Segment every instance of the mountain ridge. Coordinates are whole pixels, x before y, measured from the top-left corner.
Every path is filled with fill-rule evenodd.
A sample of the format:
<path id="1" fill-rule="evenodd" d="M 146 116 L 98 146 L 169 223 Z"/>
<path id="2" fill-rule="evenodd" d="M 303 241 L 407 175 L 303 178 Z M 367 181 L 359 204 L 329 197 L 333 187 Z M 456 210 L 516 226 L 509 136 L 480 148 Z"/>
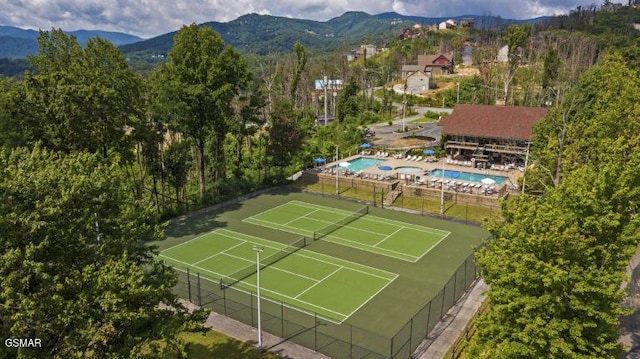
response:
<path id="1" fill-rule="evenodd" d="M 386 44 L 404 28 L 412 26 L 417 23 L 426 24 L 435 24 L 449 19 L 458 20 L 470 17 L 483 26 L 499 24 L 523 23 L 544 21 L 550 17 L 521 20 L 505 19 L 495 16 L 466 15 L 447 17 L 427 17 L 403 15 L 393 12 L 389 12 L 373 15 L 360 11 L 350 11 L 326 21 L 291 18 L 252 13 L 243 15 L 228 22 L 209 21 L 198 26 L 209 26 L 219 33 L 226 42 L 241 52 L 261 55 L 290 52 L 296 40 L 312 51 L 334 51 L 341 47 L 352 47 L 364 43 Z M 112 42 L 126 54 L 166 55 L 173 44 L 173 37 L 178 30 L 170 32 L 146 39 L 123 33 L 98 30 L 64 31 L 76 37 L 82 46 L 90 37 L 99 36 Z M 0 58 L 23 58 L 38 51 L 35 40 L 40 32 L 8 26 L 0 26 Z"/>
<path id="2" fill-rule="evenodd" d="M 0 26 L 0 58 L 24 58 L 29 55 L 37 53 L 38 49 L 37 42 L 37 38 L 39 35 L 39 31 L 11 26 Z M 97 30 L 75 30 L 73 31 L 64 31 L 66 34 L 75 36 L 81 45 L 85 46 L 88 40 L 93 37 L 100 37 L 111 42 L 117 46 L 146 40 L 140 37 L 120 32 Z"/>

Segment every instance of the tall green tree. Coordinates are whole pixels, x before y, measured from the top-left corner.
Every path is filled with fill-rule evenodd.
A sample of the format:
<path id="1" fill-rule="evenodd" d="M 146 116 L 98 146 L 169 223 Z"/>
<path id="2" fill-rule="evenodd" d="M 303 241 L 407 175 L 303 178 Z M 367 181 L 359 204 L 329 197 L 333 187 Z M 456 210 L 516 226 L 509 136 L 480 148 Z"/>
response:
<path id="1" fill-rule="evenodd" d="M 114 150 L 123 155 L 131 155 L 134 141 L 128 132 L 137 127 L 143 116 L 142 79 L 129 70 L 125 57 L 115 46 L 105 40 L 98 38 L 89 39 L 84 50 L 78 43 L 75 37 L 66 35 L 62 30 L 53 30 L 49 32 L 41 32 L 38 38 L 39 51 L 37 55 L 29 57 L 29 62 L 36 68 L 37 74 L 27 74 L 18 89 L 10 106 L 10 116 L 17 121 L 37 130 L 30 130 L 30 138 L 25 139 L 28 144 L 40 141 L 49 148 L 67 152 L 80 150 L 99 151 L 106 157 L 109 149 Z"/>
<path id="2" fill-rule="evenodd" d="M 479 339 L 474 349 L 474 356 L 484 358 L 618 358 L 621 349 L 618 340 L 618 318 L 621 313 L 620 304 L 625 295 L 621 287 L 628 261 L 640 242 L 639 236 L 638 202 L 640 179 L 637 169 L 640 164 L 640 107 L 635 102 L 639 91 L 637 72 L 626 67 L 621 56 L 611 55 L 604 58 L 603 62 L 586 73 L 564 103 L 549 114 L 536 130 L 537 144 L 533 151 L 536 167 L 544 169 L 531 174 L 533 182 L 546 183 L 538 197 L 525 195 L 503 204 L 502 220 L 488 226 L 494 237 L 479 254 L 478 261 L 483 269 L 483 276 L 491 287 L 489 294 L 490 311 L 478 324 Z M 602 78 L 610 79 L 612 83 L 603 83 Z"/>
<path id="3" fill-rule="evenodd" d="M 193 25 L 183 27 L 175 36 L 173 48 L 169 51 L 168 60 L 155 75 L 154 97 L 160 104 L 159 108 L 175 120 L 175 128 L 194 140 L 195 150 L 195 160 L 198 176 L 200 200 L 204 199 L 205 187 L 206 140 L 210 140 L 213 169 L 212 176 L 214 180 L 225 179 L 226 169 L 224 153 L 224 139 L 228 132 L 233 113 L 232 103 L 234 98 L 249 80 L 248 72 L 245 63 L 236 50 L 225 44 L 220 35 L 209 27 Z"/>
<path id="4" fill-rule="evenodd" d="M 0 335 L 4 338 L 41 338 L 43 348 L 0 348 L 0 357 L 29 358 L 81 358 L 85 357 L 116 358 L 159 356 L 150 349 L 156 339 L 163 339 L 176 344 L 176 333 L 195 325 L 193 320 L 200 320 L 200 314 L 188 315 L 171 290 L 177 279 L 173 270 L 156 259 L 153 249 L 144 243 L 162 238 L 162 231 L 153 206 L 134 197 L 118 162 L 104 161 L 100 155 L 79 152 L 67 155 L 50 151 L 37 145 L 31 150 L 21 148 L 0 153 L 0 276 L 3 280 L 0 295 Z M 176 311 L 163 310 L 158 307 L 160 303 L 172 305 Z"/>
<path id="5" fill-rule="evenodd" d="M 307 56 L 306 51 L 304 47 L 299 41 L 294 44 L 294 48 L 296 55 L 296 61 L 293 72 L 291 80 L 290 91 L 290 100 L 294 107 L 297 108 L 297 96 L 296 96 L 301 76 L 306 67 L 307 60 Z"/>
<path id="6" fill-rule="evenodd" d="M 297 125 L 291 104 L 287 102 L 282 102 L 276 107 L 271 115 L 269 123 L 268 142 L 266 152 L 271 161 L 278 168 L 281 178 L 286 166 L 290 165 L 294 157 L 301 149 L 303 141 L 303 137 Z"/>

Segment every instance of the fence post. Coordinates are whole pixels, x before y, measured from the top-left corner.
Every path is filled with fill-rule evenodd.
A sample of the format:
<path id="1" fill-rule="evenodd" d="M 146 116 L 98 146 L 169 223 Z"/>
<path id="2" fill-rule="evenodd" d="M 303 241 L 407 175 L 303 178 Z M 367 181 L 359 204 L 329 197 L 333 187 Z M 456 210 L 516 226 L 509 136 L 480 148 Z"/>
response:
<path id="1" fill-rule="evenodd" d="M 389 358 L 392 359 L 393 357 L 393 336 L 390 340 L 390 353 Z"/>
<path id="2" fill-rule="evenodd" d="M 428 315 L 427 322 L 427 326 L 426 330 L 425 337 L 429 334 L 430 330 L 430 320 L 432 305 L 433 300 L 434 299 L 430 300 L 429 305 Z"/>
<path id="3" fill-rule="evenodd" d="M 284 305 L 282 300 L 281 303 L 281 336 L 284 337 L 285 337 L 284 326 Z"/>
<path id="4" fill-rule="evenodd" d="M 469 223 L 468 222 L 468 203 L 466 204 L 465 215 L 465 224 Z"/>
<path id="5" fill-rule="evenodd" d="M 317 317 L 317 313 L 314 312 L 314 351 L 317 351 L 318 347 L 317 342 L 318 341 L 317 334 L 318 322 Z"/>
<path id="6" fill-rule="evenodd" d="M 250 291 L 250 304 L 251 320 L 251 324 L 253 328 L 255 326 L 254 321 L 254 315 L 253 298 L 253 293 L 254 292 Z"/>
<path id="7" fill-rule="evenodd" d="M 464 278 L 465 287 L 466 289 L 469 285 L 469 283 L 467 281 L 467 269 L 468 257 L 466 261 L 465 259 L 464 266 L 464 273 L 465 277 Z"/>
<path id="8" fill-rule="evenodd" d="M 454 274 L 454 290 L 453 303 L 454 305 L 457 298 L 457 275 L 458 271 L 456 269 L 456 272 Z"/>
<path id="9" fill-rule="evenodd" d="M 223 295 L 223 299 L 224 315 L 227 315 L 227 311 L 226 298 L 226 290 L 222 290 Z"/>
<path id="10" fill-rule="evenodd" d="M 377 197 L 376 192 L 376 188 L 374 183 L 373 190 L 373 206 L 376 207 Z"/>
<path id="11" fill-rule="evenodd" d="M 444 314 L 444 306 L 446 294 L 446 283 L 445 286 L 443 288 L 443 293 L 441 307 L 441 311 L 440 318 L 442 318 Z"/>
<path id="12" fill-rule="evenodd" d="M 413 323 L 413 316 L 410 320 L 410 326 L 409 343 L 409 350 L 411 353 L 412 345 L 411 347 L 412 341 Z"/>
<path id="13" fill-rule="evenodd" d="M 190 270 L 187 266 L 187 277 L 188 295 L 189 301 L 192 302 L 191 288 L 190 279 Z"/>
<path id="14" fill-rule="evenodd" d="M 200 275 L 198 271 L 197 275 L 197 279 L 198 297 L 198 305 L 201 306 L 202 306 L 201 293 L 201 288 Z"/>
<path id="15" fill-rule="evenodd" d="M 349 357 L 350 359 L 353 358 L 353 326 L 354 325 L 350 324 L 350 352 Z"/>

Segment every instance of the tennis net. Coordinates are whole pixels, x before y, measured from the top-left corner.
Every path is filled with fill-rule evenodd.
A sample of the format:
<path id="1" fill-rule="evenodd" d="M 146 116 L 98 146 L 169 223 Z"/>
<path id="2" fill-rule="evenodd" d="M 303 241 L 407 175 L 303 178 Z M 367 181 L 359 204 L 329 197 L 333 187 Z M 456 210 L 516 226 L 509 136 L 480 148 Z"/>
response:
<path id="1" fill-rule="evenodd" d="M 262 269 L 294 253 L 307 245 L 307 241 L 306 237 L 302 237 L 282 248 L 273 254 L 260 260 L 260 268 Z M 255 264 L 239 270 L 231 274 L 220 279 L 220 285 L 221 289 L 225 289 L 249 277 L 257 272 L 257 268 Z"/>
<path id="2" fill-rule="evenodd" d="M 329 225 L 321 229 L 314 232 L 314 240 L 320 239 L 328 235 L 338 229 L 343 227 L 368 213 L 369 206 L 364 206 L 364 207 L 355 212 L 351 214 L 345 218 Z"/>

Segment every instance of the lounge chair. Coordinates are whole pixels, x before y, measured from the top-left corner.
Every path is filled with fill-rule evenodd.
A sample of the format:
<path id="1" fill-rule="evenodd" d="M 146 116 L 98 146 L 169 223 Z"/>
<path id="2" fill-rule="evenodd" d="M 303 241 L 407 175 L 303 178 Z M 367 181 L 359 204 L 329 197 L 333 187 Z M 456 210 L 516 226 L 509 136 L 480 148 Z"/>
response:
<path id="1" fill-rule="evenodd" d="M 422 161 L 422 156 L 418 156 L 415 161 Z"/>

